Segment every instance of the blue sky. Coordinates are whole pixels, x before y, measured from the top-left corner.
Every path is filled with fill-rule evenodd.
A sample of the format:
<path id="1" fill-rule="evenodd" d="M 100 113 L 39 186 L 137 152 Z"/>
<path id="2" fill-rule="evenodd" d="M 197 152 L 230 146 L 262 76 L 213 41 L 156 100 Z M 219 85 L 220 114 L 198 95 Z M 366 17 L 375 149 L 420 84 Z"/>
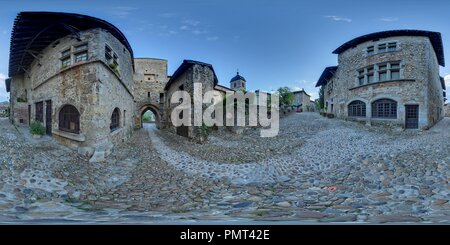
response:
<path id="1" fill-rule="evenodd" d="M 237 68 L 246 79 L 249 90 L 271 90 L 285 85 L 297 90 L 303 88 L 315 98 L 318 91 L 314 86 L 324 67 L 337 64 L 337 56 L 330 52 L 345 42 L 355 37 L 373 32 L 394 29 L 420 29 L 442 32 L 447 61 L 450 65 L 450 3 L 446 1 L 330 1 L 316 0 L 312 1 L 266 0 L 222 0 L 156 0 L 142 1 L 128 0 L 88 1 L 84 0 L 70 1 L 53 0 L 35 1 L 0 1 L 0 102 L 7 99 L 3 80 L 7 77 L 10 38 L 13 21 L 19 11 L 57 11 L 79 13 L 94 16 L 112 23 L 124 32 L 130 42 L 136 57 L 148 57 L 168 59 L 170 76 L 184 59 L 194 59 L 212 64 L 222 85 L 229 86 L 229 81 L 236 73 Z M 446 76 L 450 88 L 450 68 L 441 68 L 441 75 Z"/>

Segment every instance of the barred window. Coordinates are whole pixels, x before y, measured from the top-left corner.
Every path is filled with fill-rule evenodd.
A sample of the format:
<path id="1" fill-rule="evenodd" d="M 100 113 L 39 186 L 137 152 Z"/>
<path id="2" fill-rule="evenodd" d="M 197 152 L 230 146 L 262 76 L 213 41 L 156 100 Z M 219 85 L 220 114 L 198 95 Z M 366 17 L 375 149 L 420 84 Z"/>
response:
<path id="1" fill-rule="evenodd" d="M 393 100 L 389 99 L 381 99 L 372 103 L 372 117 L 375 118 L 383 118 L 396 119 L 397 117 L 397 102 Z"/>
<path id="2" fill-rule="evenodd" d="M 352 102 L 348 105 L 348 116 L 351 117 L 366 117 L 366 105 L 364 102 L 357 100 Z"/>
<path id="3" fill-rule="evenodd" d="M 74 133 L 79 134 L 80 128 L 80 114 L 76 108 L 74 106 L 70 105 L 66 105 L 60 110 L 59 115 L 59 130 L 66 131 L 72 133 Z"/>
<path id="4" fill-rule="evenodd" d="M 375 47 L 373 46 L 369 46 L 367 49 L 367 53 L 368 55 L 372 55 L 375 54 Z"/>
<path id="5" fill-rule="evenodd" d="M 115 108 L 112 114 L 111 119 L 111 123 L 110 127 L 111 131 L 112 132 L 116 130 L 120 127 L 120 113 L 118 108 Z"/>

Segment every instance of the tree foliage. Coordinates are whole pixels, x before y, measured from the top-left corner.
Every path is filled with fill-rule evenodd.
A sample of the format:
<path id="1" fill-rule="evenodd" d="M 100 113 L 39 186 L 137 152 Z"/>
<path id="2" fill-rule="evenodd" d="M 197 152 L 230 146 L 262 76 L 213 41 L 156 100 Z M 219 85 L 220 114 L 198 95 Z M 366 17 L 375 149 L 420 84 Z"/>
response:
<path id="1" fill-rule="evenodd" d="M 294 100 L 294 95 L 290 88 L 288 87 L 280 87 L 277 91 L 279 95 L 280 106 L 281 105 L 290 106 L 293 104 Z"/>

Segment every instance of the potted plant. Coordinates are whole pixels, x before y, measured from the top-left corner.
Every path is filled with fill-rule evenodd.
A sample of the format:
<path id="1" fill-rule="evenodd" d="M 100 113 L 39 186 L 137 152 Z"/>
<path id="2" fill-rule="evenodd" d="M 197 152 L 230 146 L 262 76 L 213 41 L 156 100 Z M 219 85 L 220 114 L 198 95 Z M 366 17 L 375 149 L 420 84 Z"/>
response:
<path id="1" fill-rule="evenodd" d="M 46 130 L 44 126 L 43 126 L 41 122 L 37 121 L 32 121 L 30 125 L 30 133 L 31 133 L 33 138 L 41 138 L 43 134 L 44 135 Z"/>

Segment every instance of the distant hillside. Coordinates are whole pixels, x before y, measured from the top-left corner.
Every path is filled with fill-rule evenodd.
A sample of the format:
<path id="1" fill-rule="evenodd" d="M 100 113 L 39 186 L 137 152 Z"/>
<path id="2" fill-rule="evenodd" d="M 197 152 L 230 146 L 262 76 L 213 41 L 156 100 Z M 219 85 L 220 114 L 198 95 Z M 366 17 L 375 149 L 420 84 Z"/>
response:
<path id="1" fill-rule="evenodd" d="M 0 102 L 0 105 L 9 105 L 9 102 L 7 101 L 2 101 L 4 102 Z"/>

